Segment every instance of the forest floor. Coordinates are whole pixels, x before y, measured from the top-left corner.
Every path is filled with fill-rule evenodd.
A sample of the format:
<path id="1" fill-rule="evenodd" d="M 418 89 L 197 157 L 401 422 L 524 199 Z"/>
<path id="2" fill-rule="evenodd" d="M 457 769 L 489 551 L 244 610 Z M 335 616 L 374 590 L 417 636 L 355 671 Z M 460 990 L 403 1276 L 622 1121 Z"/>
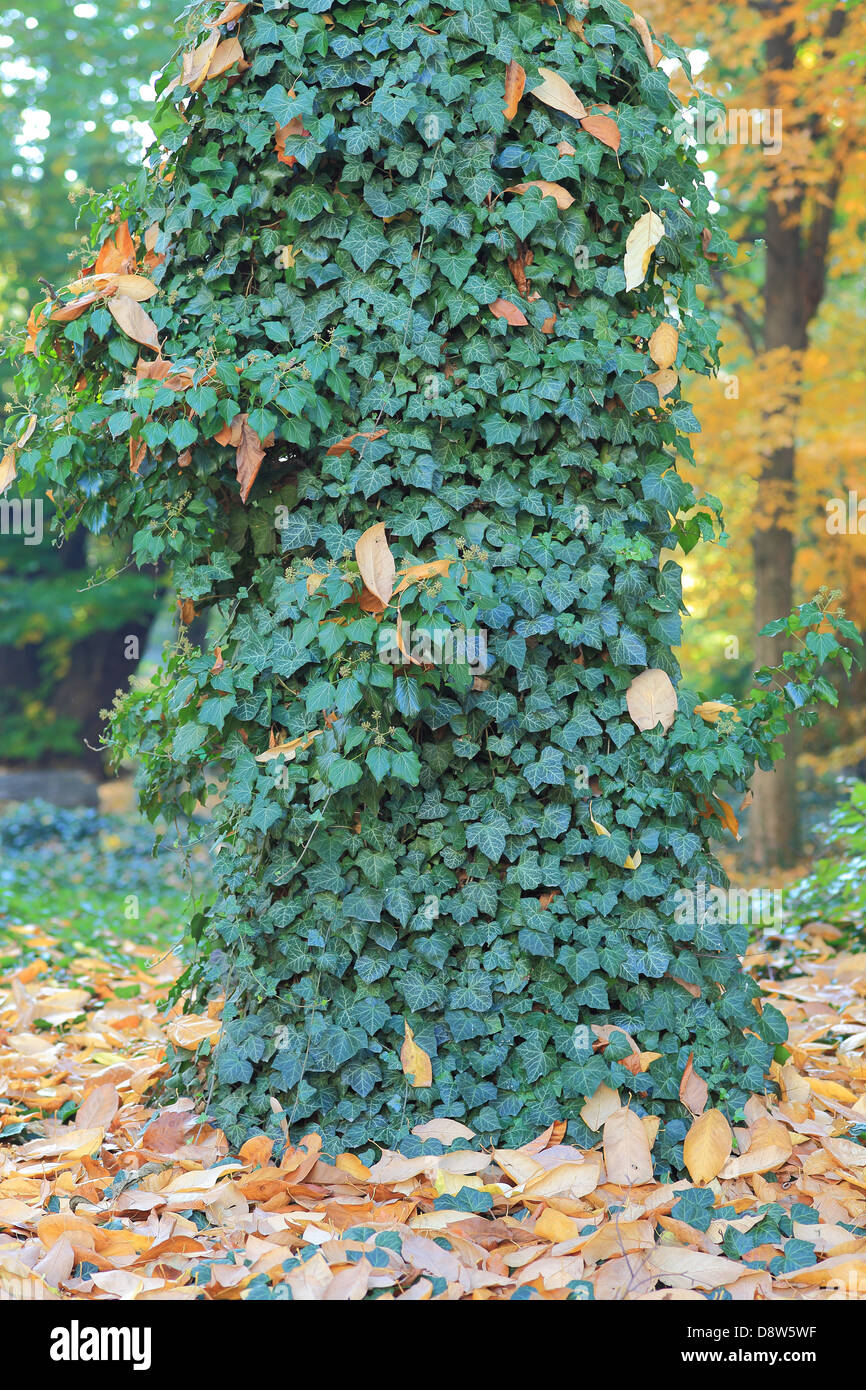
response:
<path id="1" fill-rule="evenodd" d="M 199 1121 L 191 1098 L 155 1112 L 151 1092 L 165 1070 L 165 1045 L 193 1048 L 218 1034 L 219 1019 L 165 1012 L 166 997 L 182 965 L 170 949 L 182 902 L 180 885 L 144 869 L 138 832 L 106 829 L 76 838 L 74 814 L 60 829 L 75 843 L 58 859 L 55 826 L 39 840 L 38 823 L 16 829 L 19 870 L 0 871 L 0 1247 L 0 1299 L 544 1299 L 814 1299 L 866 1297 L 866 942 L 859 902 L 860 874 L 849 875 L 855 911 L 827 898 L 819 873 L 798 895 L 798 907 L 754 942 L 746 962 L 789 1021 L 788 1055 L 773 1067 L 777 1093 L 751 1099 L 733 1132 L 733 1150 L 712 1181 L 613 1181 L 630 1146 L 652 1145 L 654 1126 L 622 1109 L 616 1091 L 591 1098 L 584 1116 L 598 1128 L 598 1143 L 587 1151 L 571 1146 L 559 1124 L 519 1150 L 489 1150 L 461 1122 L 438 1118 L 415 1130 L 402 1155 L 384 1150 L 370 1167 L 351 1154 L 324 1155 L 315 1135 L 275 1146 L 260 1136 L 233 1153 L 222 1133 Z M 145 904 L 137 921 L 125 919 L 130 893 Z M 828 911 L 815 912 L 816 891 Z"/>

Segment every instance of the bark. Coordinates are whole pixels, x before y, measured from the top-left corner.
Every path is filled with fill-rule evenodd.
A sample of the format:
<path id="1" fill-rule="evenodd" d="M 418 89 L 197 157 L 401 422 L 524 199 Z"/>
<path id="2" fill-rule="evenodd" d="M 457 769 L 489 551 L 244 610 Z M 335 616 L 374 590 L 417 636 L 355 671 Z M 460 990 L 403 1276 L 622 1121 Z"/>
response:
<path id="1" fill-rule="evenodd" d="M 755 665 L 778 666 L 789 638 L 758 636 L 764 624 L 789 612 L 793 605 L 793 574 L 795 554 L 793 519 L 795 466 L 794 421 L 786 421 L 792 442 L 767 454 L 759 477 L 757 504 L 759 518 L 773 523 L 755 530 L 753 541 L 755 588 Z M 764 347 L 766 352 L 788 347 L 800 354 L 807 344 L 798 209 L 790 205 L 780 207 L 770 201 L 767 212 Z M 758 869 L 767 870 L 795 862 L 799 851 L 800 833 L 797 797 L 796 735 L 793 731 L 783 742 L 785 754 L 772 771 L 757 771 L 752 783 L 754 797 L 749 824 L 748 858 Z M 776 422 L 767 421 L 775 433 Z"/>
<path id="2" fill-rule="evenodd" d="M 804 224 L 804 192 L 799 190 L 785 203 L 768 199 L 766 218 L 766 255 L 763 346 L 765 352 L 788 348 L 795 354 L 791 366 L 797 377 L 786 411 L 789 442 L 766 455 L 758 482 L 757 510 L 760 520 L 771 525 L 756 530 L 753 541 L 755 588 L 755 666 L 777 666 L 787 643 L 785 637 L 759 637 L 763 624 L 787 614 L 793 606 L 795 549 L 794 522 L 796 464 L 795 419 L 800 396 L 799 379 L 810 323 L 821 304 L 825 289 L 828 248 L 840 178 L 839 163 L 827 183 L 826 198 L 813 217 L 807 233 Z M 801 846 L 796 763 L 797 734 L 795 730 L 783 742 L 785 754 L 773 771 L 757 771 L 751 785 L 754 797 L 749 824 L 748 859 L 757 868 L 766 871 L 795 862 Z M 792 71 L 796 58 L 790 30 L 781 28 L 767 40 L 766 54 L 770 83 L 770 105 L 774 105 L 772 75 Z M 836 39 L 844 23 L 844 13 L 837 11 L 831 16 L 825 38 Z M 776 436 L 778 421 L 769 410 L 768 429 Z M 777 1 L 762 8 L 779 14 L 783 7 Z"/>

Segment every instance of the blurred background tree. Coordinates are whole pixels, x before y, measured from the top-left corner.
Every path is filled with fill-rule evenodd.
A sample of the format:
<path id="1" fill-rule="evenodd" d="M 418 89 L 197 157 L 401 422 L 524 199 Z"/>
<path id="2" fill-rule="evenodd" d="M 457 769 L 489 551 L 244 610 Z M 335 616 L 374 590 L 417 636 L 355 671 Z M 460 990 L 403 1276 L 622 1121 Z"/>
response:
<path id="1" fill-rule="evenodd" d="M 675 32 L 694 58 L 693 84 L 681 70 L 677 79 L 684 100 L 693 85 L 710 99 L 704 130 L 694 132 L 732 236 L 741 248 L 735 264 L 718 275 L 713 304 L 724 319 L 723 376 L 695 390 L 696 410 L 703 423 L 695 482 L 722 498 L 734 543 L 687 571 L 687 596 L 694 618 L 687 625 L 683 664 L 691 680 L 709 693 L 738 689 L 752 666 L 777 663 L 786 638 L 758 638 L 759 628 L 823 585 L 841 590 L 850 616 L 862 624 L 866 616 L 866 530 L 828 531 L 828 504 L 863 485 L 863 392 L 866 334 L 862 313 L 864 130 L 866 123 L 866 6 L 829 0 L 739 0 L 732 3 L 687 0 L 647 0 L 645 15 L 659 30 Z M 755 778 L 748 841 L 749 859 L 761 869 L 796 861 L 800 839 L 796 747 L 790 742 L 786 760 Z M 862 682 L 843 691 L 843 716 L 815 730 L 809 747 L 820 753 L 843 742 L 851 744 L 850 761 L 863 756 Z M 714 125 L 712 98 L 728 109 L 722 125 Z"/>
<path id="2" fill-rule="evenodd" d="M 101 0 L 97 3 L 72 3 L 68 0 L 27 0 L 0 13 L 0 327 L 6 335 L 21 333 L 33 302 L 44 294 L 39 278 L 59 286 L 74 276 L 81 262 L 81 238 L 76 228 L 76 206 L 87 200 L 89 189 L 103 191 L 129 178 L 151 138 L 146 124 L 154 77 L 175 50 L 173 0 Z M 116 545 L 79 536 L 56 548 L 49 530 L 50 501 L 46 500 L 45 537 L 39 546 L 25 546 L 21 537 L 0 534 L 0 687 L 3 691 L 3 718 L 0 722 L 0 762 L 73 760 L 98 767 L 99 757 L 87 748 L 98 740 L 99 714 L 136 667 L 129 653 L 142 649 L 155 614 L 165 601 L 155 577 L 126 569 L 128 553 Z M 4 362 L 1 386 L 7 411 L 17 408 L 10 394 L 11 364 Z M 123 570 L 116 579 L 90 587 L 93 574 L 98 568 Z"/>

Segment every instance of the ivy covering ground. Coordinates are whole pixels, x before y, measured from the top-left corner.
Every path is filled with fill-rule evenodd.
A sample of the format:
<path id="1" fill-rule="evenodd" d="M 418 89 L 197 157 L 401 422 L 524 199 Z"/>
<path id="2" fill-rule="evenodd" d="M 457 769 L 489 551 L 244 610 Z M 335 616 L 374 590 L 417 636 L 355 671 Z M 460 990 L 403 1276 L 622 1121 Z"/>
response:
<path id="1" fill-rule="evenodd" d="M 694 153 L 674 138 L 678 108 L 651 37 L 620 0 L 376 4 L 266 1 L 229 5 L 191 42 L 154 121 L 161 147 L 132 189 L 94 202 L 93 259 L 79 281 L 33 312 L 19 388 L 24 415 L 4 460 L 5 479 L 44 471 L 67 523 L 131 535 L 138 563 L 171 562 L 184 616 L 217 605 L 217 651 L 177 647 L 153 682 L 117 702 L 111 731 L 116 753 L 139 759 L 143 806 L 152 817 L 183 818 L 219 786 L 214 822 L 218 893 L 190 925 L 198 955 L 179 983 L 198 1010 L 225 993 L 224 1027 L 207 1068 L 176 1051 L 173 1086 L 203 1104 L 234 1145 L 256 1130 L 280 1138 L 274 1098 L 295 1134 L 317 1131 L 331 1149 L 395 1144 L 433 1116 L 459 1120 L 485 1141 L 520 1146 L 554 1123 L 581 1149 L 595 1142 L 582 1112 L 601 1087 L 631 1099 L 632 1113 L 664 1119 L 654 1149 L 662 1165 L 679 1170 L 689 1114 L 679 1095 L 689 1066 L 731 1117 L 764 1082 L 786 1024 L 739 968 L 746 927 L 675 914 L 683 894 L 724 882 L 709 837 L 737 827 L 729 797 L 774 756 L 788 717 L 836 694 L 818 669 L 857 634 L 823 599 L 779 620 L 798 648 L 736 711 L 675 687 L 683 599 L 673 549 L 714 536 L 718 504 L 696 500 L 675 469 L 697 427 L 678 374 L 714 370 L 717 329 L 700 302 L 713 260 L 726 251 Z M 407 631 L 483 631 L 486 662 L 438 661 L 409 648 Z M 629 699 L 644 672 L 665 708 Z M 393 625 L 398 660 L 381 656 L 383 627 Z"/>

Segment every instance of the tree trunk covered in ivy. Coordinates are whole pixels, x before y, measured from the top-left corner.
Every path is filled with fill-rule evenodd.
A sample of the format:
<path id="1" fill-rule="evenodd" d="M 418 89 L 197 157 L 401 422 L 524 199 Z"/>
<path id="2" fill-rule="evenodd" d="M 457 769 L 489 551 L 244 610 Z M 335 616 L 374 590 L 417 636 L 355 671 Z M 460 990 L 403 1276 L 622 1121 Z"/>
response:
<path id="1" fill-rule="evenodd" d="M 732 1114 L 763 1081 L 784 1022 L 739 967 L 748 929 L 707 904 L 724 877 L 708 846 L 726 812 L 718 787 L 742 789 L 780 723 L 779 693 L 723 722 L 678 683 L 681 571 L 666 551 L 713 533 L 712 503 L 690 516 L 695 499 L 674 468 L 697 426 L 675 371 L 712 371 L 717 333 L 696 292 L 727 240 L 710 230 L 709 195 L 694 157 L 673 136 L 676 99 L 623 4 L 450 3 L 329 6 L 321 0 L 255 12 L 234 4 L 185 65 L 154 125 L 163 147 L 125 205 L 94 228 L 97 267 L 150 274 L 159 291 L 132 311 L 115 297 L 64 326 L 40 328 L 24 381 L 36 392 L 88 372 L 60 451 L 44 429 L 18 467 L 42 467 L 80 510 L 80 521 L 130 530 L 139 561 L 171 560 L 182 601 L 220 609 L 218 651 L 192 655 L 181 643 L 152 685 L 128 696 L 114 722 L 115 737 L 142 760 L 142 802 L 152 816 L 191 812 L 216 769 L 224 788 L 214 811 L 216 900 L 191 926 L 199 951 L 186 977 L 197 1008 L 224 991 L 224 1031 L 209 1063 L 178 1053 L 173 1085 L 200 1098 L 232 1138 L 276 1126 L 272 1101 L 296 1127 L 321 1129 L 330 1147 L 389 1143 L 431 1114 L 460 1118 L 486 1138 L 518 1144 L 560 1118 L 575 1142 L 596 1143 L 580 1112 L 601 1085 L 665 1120 L 655 1152 L 677 1166 L 688 1117 L 678 1092 L 690 1053 L 713 1098 Z M 671 703 L 637 715 L 626 694 L 643 671 Z M 87 440 L 111 421 L 99 474 L 87 466 Z"/>

